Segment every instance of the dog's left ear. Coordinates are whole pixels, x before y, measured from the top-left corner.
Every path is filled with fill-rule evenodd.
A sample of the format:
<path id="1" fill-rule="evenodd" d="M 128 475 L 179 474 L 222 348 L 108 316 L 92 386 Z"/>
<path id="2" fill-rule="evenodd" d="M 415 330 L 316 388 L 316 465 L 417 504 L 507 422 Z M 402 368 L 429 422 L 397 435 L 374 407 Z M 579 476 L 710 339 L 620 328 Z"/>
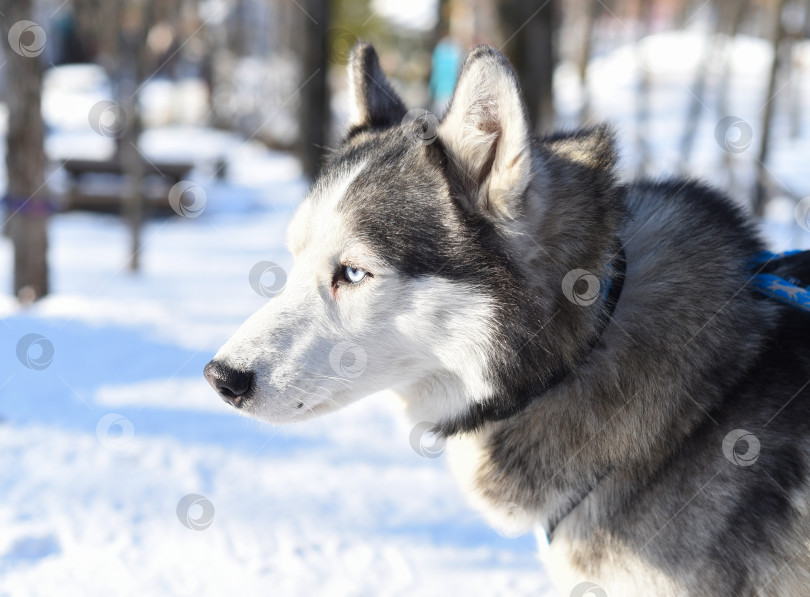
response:
<path id="1" fill-rule="evenodd" d="M 512 217 L 516 215 L 518 204 L 531 179 L 531 132 L 516 75 L 505 57 L 495 49 L 480 45 L 469 54 L 462 68 L 448 112 L 439 128 L 438 135 L 448 152 L 451 160 L 457 168 L 468 199 L 474 203 L 470 207 L 496 217 Z"/>
<path id="2" fill-rule="evenodd" d="M 391 86 L 381 69 L 377 54 L 372 45 L 362 42 L 353 49 L 349 63 L 350 125 L 351 129 L 374 128 L 386 128 L 400 123 L 406 114 L 406 109 L 403 103 Z"/>

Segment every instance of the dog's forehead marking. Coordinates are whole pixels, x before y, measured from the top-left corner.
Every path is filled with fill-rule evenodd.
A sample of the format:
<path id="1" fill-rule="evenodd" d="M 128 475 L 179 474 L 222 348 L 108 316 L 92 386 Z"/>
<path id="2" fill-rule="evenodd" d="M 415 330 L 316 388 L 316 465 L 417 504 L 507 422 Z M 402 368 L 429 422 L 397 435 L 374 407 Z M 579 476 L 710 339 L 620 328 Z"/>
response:
<path id="1" fill-rule="evenodd" d="M 319 181 L 313 188 L 296 213 L 288 229 L 288 244 L 291 251 L 294 255 L 301 253 L 312 241 L 323 242 L 327 239 L 333 238 L 341 230 L 341 219 L 337 211 L 337 205 L 346 194 L 352 183 L 367 165 L 368 161 L 364 160 L 338 169 Z"/>
<path id="2" fill-rule="evenodd" d="M 317 188 L 313 190 L 312 198 L 320 203 L 333 207 L 344 197 L 352 183 L 366 167 L 369 161 L 367 158 L 358 162 L 343 165 L 321 180 Z"/>

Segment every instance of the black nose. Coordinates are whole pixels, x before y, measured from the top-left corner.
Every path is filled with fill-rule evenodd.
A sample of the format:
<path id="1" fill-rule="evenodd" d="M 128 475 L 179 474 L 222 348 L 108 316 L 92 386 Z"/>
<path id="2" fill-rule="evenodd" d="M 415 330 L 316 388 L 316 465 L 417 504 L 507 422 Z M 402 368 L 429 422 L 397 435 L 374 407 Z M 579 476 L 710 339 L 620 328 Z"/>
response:
<path id="1" fill-rule="evenodd" d="M 213 388 L 217 391 L 224 401 L 237 408 L 241 408 L 243 399 L 247 396 L 252 388 L 253 378 L 253 371 L 240 371 L 222 363 L 212 360 L 204 367 L 204 375 Z"/>

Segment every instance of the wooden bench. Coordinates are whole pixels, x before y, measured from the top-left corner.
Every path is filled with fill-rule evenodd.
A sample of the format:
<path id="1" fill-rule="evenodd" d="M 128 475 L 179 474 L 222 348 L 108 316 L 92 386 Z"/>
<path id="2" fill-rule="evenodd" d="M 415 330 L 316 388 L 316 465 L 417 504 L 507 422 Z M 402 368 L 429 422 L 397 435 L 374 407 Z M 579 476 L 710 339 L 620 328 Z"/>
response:
<path id="1" fill-rule="evenodd" d="M 62 161 L 61 165 L 69 176 L 70 180 L 64 206 L 65 210 L 86 210 L 110 212 L 121 212 L 127 190 L 124 170 L 120 161 L 114 157 L 109 159 L 70 159 Z M 168 162 L 143 160 L 142 164 L 143 172 L 143 190 L 146 208 L 169 210 L 168 193 L 172 186 L 187 178 L 194 165 L 189 162 Z M 96 187 L 95 192 L 89 188 L 89 177 L 98 175 L 104 180 L 95 180 Z"/>

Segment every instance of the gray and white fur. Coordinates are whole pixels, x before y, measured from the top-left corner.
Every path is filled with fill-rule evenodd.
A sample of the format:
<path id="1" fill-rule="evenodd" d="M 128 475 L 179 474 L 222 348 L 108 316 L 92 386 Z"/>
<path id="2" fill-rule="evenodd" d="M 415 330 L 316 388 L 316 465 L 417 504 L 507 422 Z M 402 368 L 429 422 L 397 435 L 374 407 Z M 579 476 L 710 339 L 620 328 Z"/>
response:
<path id="1" fill-rule="evenodd" d="M 756 295 L 750 288 L 747 260 L 764 248 L 752 220 L 717 190 L 687 179 L 623 182 L 617 178 L 615 140 L 606 126 L 538 139 L 532 136 L 515 73 L 502 55 L 489 47 L 474 48 L 464 63 L 448 112 L 430 135 L 425 119 L 414 121 L 382 72 L 372 46 L 357 46 L 350 65 L 351 124 L 345 139 L 328 160 L 290 225 L 289 244 L 296 260 L 284 291 L 243 324 L 206 368 L 206 376 L 223 397 L 246 414 L 278 424 L 303 420 L 385 389 L 398 394 L 414 422 L 429 421 L 448 439 L 449 463 L 472 501 L 494 525 L 513 531 L 532 528 L 549 541 L 544 558 L 563 596 L 597 584 L 609 595 L 806 595 L 810 586 L 810 389 L 810 315 Z M 583 288 L 562 283 L 574 269 L 603 282 L 617 276 L 616 259 L 627 265 L 617 304 L 576 300 Z M 347 372 L 339 364 L 347 352 L 362 365 Z M 755 462 L 737 459 L 746 450 Z"/>

